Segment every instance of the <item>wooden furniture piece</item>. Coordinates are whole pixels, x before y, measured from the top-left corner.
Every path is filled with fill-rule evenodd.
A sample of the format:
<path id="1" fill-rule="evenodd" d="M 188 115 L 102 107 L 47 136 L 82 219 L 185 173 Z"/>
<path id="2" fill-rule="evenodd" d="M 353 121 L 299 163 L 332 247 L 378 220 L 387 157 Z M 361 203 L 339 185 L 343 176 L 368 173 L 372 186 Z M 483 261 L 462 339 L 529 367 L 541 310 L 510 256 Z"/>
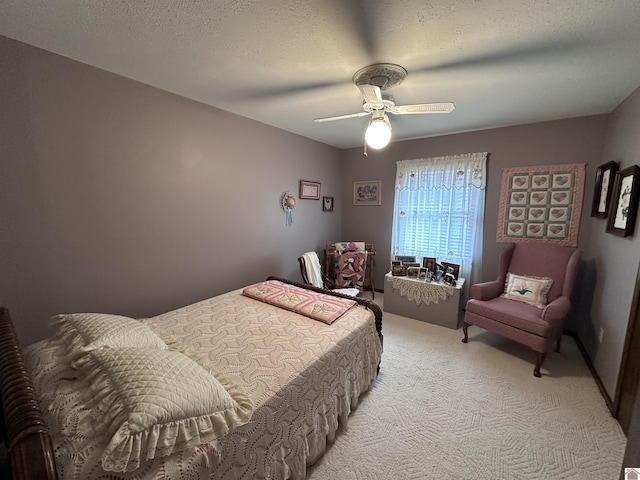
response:
<path id="1" fill-rule="evenodd" d="M 278 277 L 267 278 L 308 290 L 351 300 L 365 309 L 351 308 L 340 318 L 329 325 L 244 296 L 239 289 L 141 322 L 179 343 L 192 339 L 184 346 L 197 357 L 204 355 L 211 368 L 231 380 L 239 381 L 238 388 L 247 388 L 255 409 L 249 422 L 219 438 L 215 447 L 206 445 L 146 461 L 137 474 L 146 479 L 177 478 L 189 480 L 228 478 L 252 478 L 256 475 L 277 479 L 294 473 L 302 478 L 306 464 L 316 461 L 326 447 L 326 438 L 334 436 L 339 420 L 315 422 L 293 407 L 289 400 L 296 397 L 312 417 L 338 413 L 342 421 L 350 409 L 350 399 L 368 388 L 368 378 L 375 378 L 382 347 L 382 312 L 379 306 L 367 299 L 350 297 Z M 0 434 L 8 447 L 12 465 L 12 478 L 30 480 L 124 478 L 121 474 L 103 471 L 95 459 L 96 448 L 85 444 L 85 439 L 68 430 L 65 442 L 77 441 L 86 448 L 79 452 L 83 462 L 76 462 L 62 451 L 63 459 L 54 457 L 55 436 L 50 437 L 50 431 L 40 410 L 38 393 L 57 378 L 62 380 L 66 389 L 85 384 L 81 378 L 50 377 L 51 367 L 69 368 L 67 364 L 60 365 L 57 349 L 68 348 L 59 343 L 44 341 L 26 348 L 24 355 L 20 350 L 13 326 L 6 310 L 0 310 L 0 396 L 2 400 Z M 46 414 L 56 416 L 54 432 L 65 428 L 64 419 L 78 418 L 55 407 Z M 352 392 L 344 392 L 345 378 L 360 379 Z M 278 355 L 296 360 L 284 364 L 278 361 Z M 75 412 L 85 407 L 83 403 L 68 406 Z M 308 342 L 297 343 L 301 338 L 314 338 L 312 348 Z M 74 402 L 68 395 L 60 400 L 66 405 Z M 57 388 L 47 395 L 57 399 Z M 38 355 L 46 350 L 46 361 Z M 243 369 L 243 355 L 249 356 Z M 272 356 L 261 354 L 267 350 L 273 352 Z M 299 369 L 301 373 L 292 375 L 292 369 Z M 41 360 L 48 366 L 39 368 Z"/>
<path id="2" fill-rule="evenodd" d="M 373 243 L 365 243 L 365 249 L 367 252 L 367 262 L 364 282 L 363 287 L 366 290 L 371 290 L 372 294 L 372 299 L 375 299 L 375 290 L 373 281 L 374 277 L 374 258 L 376 254 Z M 335 281 L 333 264 L 334 254 L 336 250 L 335 244 L 326 244 L 325 249 L 325 266 L 324 271 L 331 282 Z"/>
<path id="3" fill-rule="evenodd" d="M 390 272 L 385 275 L 384 300 L 384 311 L 402 316 L 453 329 L 460 329 L 464 279 L 459 279 L 455 287 L 435 282 L 428 282 L 403 276 L 393 276 Z"/>
<path id="4" fill-rule="evenodd" d="M 10 450 L 10 465 L 1 465 L 0 470 L 4 475 L 9 471 L 13 472 L 12 479 L 24 479 L 53 480 L 58 478 L 56 470 L 51 438 L 36 397 L 31 379 L 27 373 L 22 355 L 8 309 L 0 308 L 0 383 L 2 420 L 0 424 L 0 439 Z"/>
<path id="5" fill-rule="evenodd" d="M 541 377 L 540 369 L 548 351 L 554 343 L 559 353 L 565 316 L 571 311 L 571 303 L 570 299 L 574 281 L 576 267 L 581 254 L 576 248 L 560 246 L 546 242 L 521 242 L 508 244 L 500 253 L 498 278 L 493 281 L 472 285 L 471 290 L 472 299 L 467 302 L 463 328 L 464 333 L 463 344 L 468 342 L 468 326 L 475 325 L 497 333 L 532 348 L 536 354 L 534 376 Z M 508 273 L 533 279 L 529 282 L 522 280 L 517 292 L 522 296 L 535 289 L 541 278 L 550 278 L 552 283 L 546 295 L 545 305 L 537 306 L 503 297 Z"/>
<path id="6" fill-rule="evenodd" d="M 347 288 L 342 287 L 333 283 L 321 269 L 319 258 L 316 252 L 307 252 L 298 258 L 301 275 L 304 283 L 313 286 L 330 290 L 334 292 L 352 296 L 358 296 L 360 293 L 360 289 L 355 287 Z"/>

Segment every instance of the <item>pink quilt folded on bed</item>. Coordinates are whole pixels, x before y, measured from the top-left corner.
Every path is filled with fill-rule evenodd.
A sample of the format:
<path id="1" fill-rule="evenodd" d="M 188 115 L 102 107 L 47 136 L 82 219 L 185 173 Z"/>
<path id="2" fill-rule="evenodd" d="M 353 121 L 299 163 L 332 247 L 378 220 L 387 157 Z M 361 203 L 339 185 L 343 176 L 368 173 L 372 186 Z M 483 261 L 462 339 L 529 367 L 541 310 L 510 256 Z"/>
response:
<path id="1" fill-rule="evenodd" d="M 325 323 L 330 324 L 355 305 L 355 301 L 331 296 L 283 283 L 276 280 L 269 280 L 246 287 L 242 293 L 247 296 L 266 303 L 286 309 Z"/>

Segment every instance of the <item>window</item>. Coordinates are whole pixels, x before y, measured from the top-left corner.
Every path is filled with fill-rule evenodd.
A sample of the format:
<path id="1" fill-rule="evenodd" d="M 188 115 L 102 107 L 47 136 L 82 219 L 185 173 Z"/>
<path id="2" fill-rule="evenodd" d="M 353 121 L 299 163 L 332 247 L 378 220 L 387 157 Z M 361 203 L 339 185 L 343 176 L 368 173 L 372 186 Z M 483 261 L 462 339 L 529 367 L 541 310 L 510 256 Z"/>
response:
<path id="1" fill-rule="evenodd" d="M 460 264 L 460 276 L 466 279 L 467 285 L 480 281 L 485 188 L 487 153 L 477 153 L 464 155 L 401 161 L 397 162 L 394 214 L 392 228 L 392 259 L 396 255 L 414 255 L 418 258 L 427 257 L 436 257 L 439 263 L 443 261 Z"/>

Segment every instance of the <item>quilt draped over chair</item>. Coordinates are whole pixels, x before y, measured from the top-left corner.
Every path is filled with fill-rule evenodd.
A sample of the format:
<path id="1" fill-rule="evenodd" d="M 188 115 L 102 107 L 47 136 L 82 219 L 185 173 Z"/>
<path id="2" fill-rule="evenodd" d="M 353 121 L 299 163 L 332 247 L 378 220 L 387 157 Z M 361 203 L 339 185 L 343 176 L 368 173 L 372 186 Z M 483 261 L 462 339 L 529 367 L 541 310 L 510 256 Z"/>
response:
<path id="1" fill-rule="evenodd" d="M 322 272 L 318 254 L 314 251 L 304 253 L 301 257 L 298 258 L 302 278 L 304 283 L 312 285 L 316 287 L 332 290 L 335 292 L 351 296 L 355 296 L 359 295 L 360 291 L 357 287 L 345 287 L 329 280 L 327 276 Z"/>

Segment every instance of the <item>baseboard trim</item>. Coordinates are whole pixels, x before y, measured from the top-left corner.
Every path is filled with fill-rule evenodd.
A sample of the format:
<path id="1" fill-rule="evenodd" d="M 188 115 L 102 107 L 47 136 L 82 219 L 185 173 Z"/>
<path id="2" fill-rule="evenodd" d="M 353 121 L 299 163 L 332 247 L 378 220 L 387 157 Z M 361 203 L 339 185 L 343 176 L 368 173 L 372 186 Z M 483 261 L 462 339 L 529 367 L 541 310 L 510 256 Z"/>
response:
<path id="1" fill-rule="evenodd" d="M 563 333 L 565 335 L 571 336 L 575 341 L 589 369 L 591 374 L 595 381 L 599 389 L 612 416 L 614 417 L 613 402 L 605 388 L 591 360 L 588 355 L 586 350 L 579 337 L 575 331 L 568 330 L 564 330 Z"/>

